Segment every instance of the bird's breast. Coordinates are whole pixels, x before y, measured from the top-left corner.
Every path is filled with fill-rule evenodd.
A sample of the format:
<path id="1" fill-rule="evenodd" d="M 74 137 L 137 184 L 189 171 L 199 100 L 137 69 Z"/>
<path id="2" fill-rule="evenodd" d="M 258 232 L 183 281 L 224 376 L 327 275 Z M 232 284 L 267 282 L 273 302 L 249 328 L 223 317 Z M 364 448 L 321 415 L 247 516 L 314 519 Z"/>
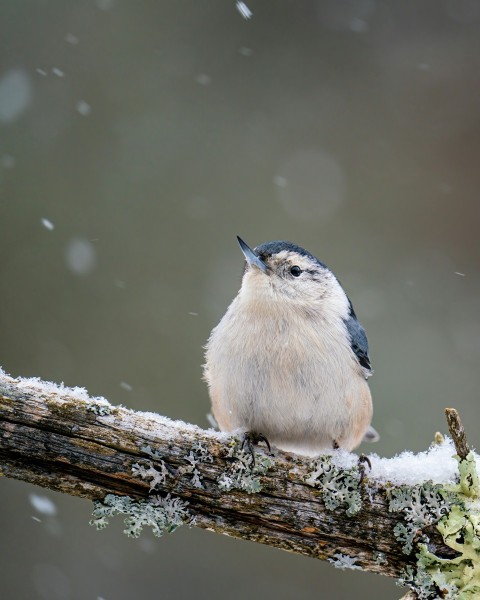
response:
<path id="1" fill-rule="evenodd" d="M 316 319 L 293 312 L 275 315 L 251 310 L 246 311 L 233 306 L 213 331 L 207 347 L 206 379 L 209 383 L 214 413 L 222 429 L 231 430 L 241 427 L 262 432 L 274 439 L 299 438 L 321 440 L 339 436 L 349 427 L 358 399 L 364 392 L 366 384 L 349 348 L 343 323 L 326 323 L 321 316 Z"/>

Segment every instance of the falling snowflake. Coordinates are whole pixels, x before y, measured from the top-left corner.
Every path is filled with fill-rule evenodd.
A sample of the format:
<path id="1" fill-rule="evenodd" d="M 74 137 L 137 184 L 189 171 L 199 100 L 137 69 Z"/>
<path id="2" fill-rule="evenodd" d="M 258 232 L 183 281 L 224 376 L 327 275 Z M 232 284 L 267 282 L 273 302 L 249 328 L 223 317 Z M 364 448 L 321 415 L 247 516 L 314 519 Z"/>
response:
<path id="1" fill-rule="evenodd" d="M 236 3 L 236 7 L 239 12 L 243 17 L 243 18 L 247 20 L 251 18 L 253 14 L 251 10 L 249 8 L 245 3 L 241 1 L 237 1 Z"/>

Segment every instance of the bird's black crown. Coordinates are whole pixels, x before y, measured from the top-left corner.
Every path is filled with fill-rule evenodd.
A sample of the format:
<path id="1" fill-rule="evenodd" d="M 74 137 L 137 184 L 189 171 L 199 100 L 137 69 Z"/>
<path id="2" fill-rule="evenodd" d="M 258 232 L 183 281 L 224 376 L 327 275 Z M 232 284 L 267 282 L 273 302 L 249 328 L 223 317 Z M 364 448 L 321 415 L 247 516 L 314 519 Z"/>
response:
<path id="1" fill-rule="evenodd" d="M 276 240 L 274 241 L 269 241 L 259 245 L 254 250 L 257 255 L 263 260 L 268 258 L 275 254 L 285 251 L 293 252 L 309 258 L 316 262 L 320 267 L 327 268 L 325 264 L 320 261 L 313 255 L 302 247 L 287 241 Z"/>

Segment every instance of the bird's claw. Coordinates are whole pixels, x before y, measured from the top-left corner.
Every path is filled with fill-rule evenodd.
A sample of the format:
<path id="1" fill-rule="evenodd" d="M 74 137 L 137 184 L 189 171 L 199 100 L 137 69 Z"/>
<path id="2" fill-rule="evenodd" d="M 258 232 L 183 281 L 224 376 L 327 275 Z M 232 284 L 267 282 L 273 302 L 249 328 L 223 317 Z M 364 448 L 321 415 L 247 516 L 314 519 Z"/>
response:
<path id="1" fill-rule="evenodd" d="M 242 439 L 241 450 L 245 450 L 251 455 L 252 461 L 252 467 L 255 467 L 255 460 L 254 447 L 260 442 L 264 442 L 266 445 L 270 454 L 272 454 L 270 444 L 268 440 L 265 435 L 261 433 L 251 432 L 245 432 Z"/>
<path id="2" fill-rule="evenodd" d="M 359 484 L 361 485 L 365 477 L 365 472 L 366 470 L 365 465 L 367 464 L 370 471 L 371 469 L 371 462 L 367 455 L 361 454 L 359 457 L 358 462 L 358 466 L 360 473 L 360 479 Z"/>

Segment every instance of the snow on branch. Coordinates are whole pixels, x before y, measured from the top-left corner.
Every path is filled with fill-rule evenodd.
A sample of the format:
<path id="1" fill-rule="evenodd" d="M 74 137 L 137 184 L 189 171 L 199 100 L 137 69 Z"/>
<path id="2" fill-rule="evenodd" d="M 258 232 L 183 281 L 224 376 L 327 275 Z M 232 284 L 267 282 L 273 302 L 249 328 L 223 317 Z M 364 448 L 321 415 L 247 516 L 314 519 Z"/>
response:
<path id="1" fill-rule="evenodd" d="M 188 524 L 329 561 L 337 568 L 367 570 L 393 577 L 416 592 L 418 598 L 480 598 L 480 518 L 477 455 L 469 450 L 463 433 L 462 457 L 456 455 L 460 425 L 450 432 L 455 442 L 438 434 L 430 450 L 417 454 L 406 452 L 390 460 L 370 454 L 371 468 L 363 479 L 357 456 L 340 450 L 313 460 L 275 450 L 274 457 L 256 449 L 255 461 L 240 448 L 239 438 L 148 413 L 111 405 L 105 398 L 90 397 L 83 388 L 69 388 L 32 378 L 11 378 L 0 369 L 0 470 L 3 475 L 95 501 L 91 523 L 101 530 L 115 514 L 123 515 L 127 535 L 137 537 L 146 526 L 157 536 Z"/>

